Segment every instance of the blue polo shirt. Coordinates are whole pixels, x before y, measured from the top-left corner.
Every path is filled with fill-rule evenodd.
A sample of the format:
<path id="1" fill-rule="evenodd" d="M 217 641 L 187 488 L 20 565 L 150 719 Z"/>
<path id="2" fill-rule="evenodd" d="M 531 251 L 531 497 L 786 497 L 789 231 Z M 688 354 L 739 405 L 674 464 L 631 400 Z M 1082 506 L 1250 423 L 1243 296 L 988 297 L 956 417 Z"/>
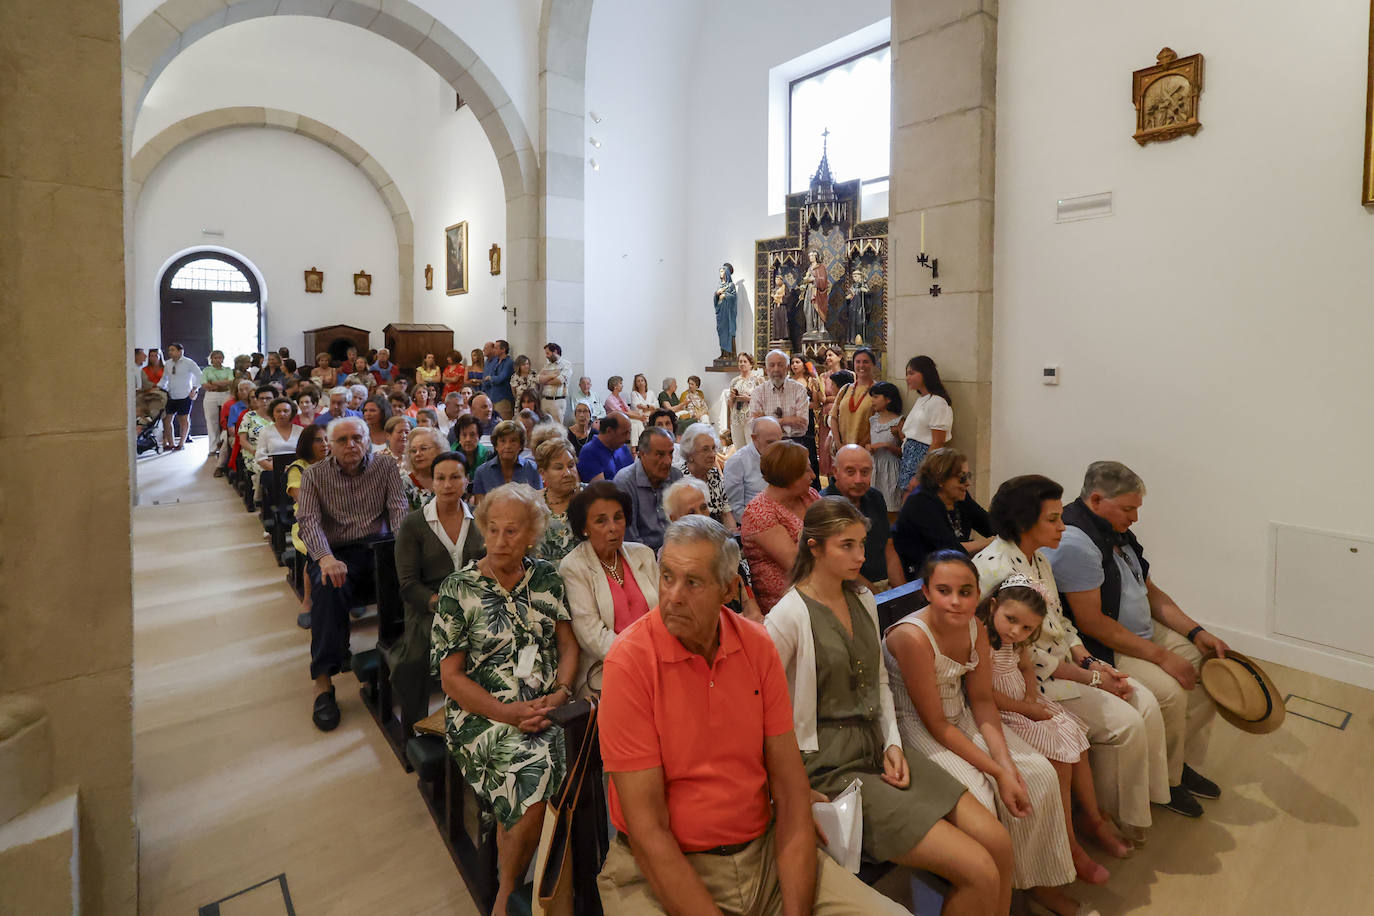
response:
<path id="1" fill-rule="evenodd" d="M 507 483 L 500 467 L 499 459 L 494 456 L 478 468 L 473 476 L 473 493 L 479 496 Z M 536 489 L 543 489 L 542 480 L 534 462 L 527 458 L 522 459 L 518 458 L 510 482 L 527 484 Z"/>
<path id="2" fill-rule="evenodd" d="M 1102 567 L 1102 553 L 1082 529 L 1070 525 L 1065 530 L 1058 548 L 1042 550 L 1050 561 L 1057 587 L 1064 593 L 1088 591 L 1102 588 L 1105 578 Z M 1114 551 L 1113 558 L 1118 567 L 1121 589 L 1118 622 L 1134 635 L 1147 639 L 1153 636 L 1153 622 L 1145 580 L 1137 558 L 1130 549 Z"/>
<path id="3" fill-rule="evenodd" d="M 318 425 L 326 426 L 331 421 L 340 417 L 333 414 L 327 410 L 317 414 L 314 423 Z M 361 418 L 363 412 L 345 408 L 342 416 L 350 417 Z"/>
<path id="4" fill-rule="evenodd" d="M 621 446 L 613 452 L 602 442 L 598 436 L 593 435 L 582 448 L 579 454 L 577 467 L 580 480 L 584 483 L 589 483 L 598 475 L 602 475 L 606 481 L 613 481 L 616 475 L 621 469 L 634 463 L 634 459 L 627 445 Z"/>

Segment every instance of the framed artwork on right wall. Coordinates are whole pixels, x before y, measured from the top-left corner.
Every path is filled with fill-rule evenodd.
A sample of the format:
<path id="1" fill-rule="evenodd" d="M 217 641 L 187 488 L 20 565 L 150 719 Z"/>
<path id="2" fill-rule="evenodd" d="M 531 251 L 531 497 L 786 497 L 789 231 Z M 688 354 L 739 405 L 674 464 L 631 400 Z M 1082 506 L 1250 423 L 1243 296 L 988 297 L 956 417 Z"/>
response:
<path id="1" fill-rule="evenodd" d="M 464 221 L 445 228 L 446 262 L 446 282 L 445 289 L 447 296 L 468 293 L 468 223 Z"/>

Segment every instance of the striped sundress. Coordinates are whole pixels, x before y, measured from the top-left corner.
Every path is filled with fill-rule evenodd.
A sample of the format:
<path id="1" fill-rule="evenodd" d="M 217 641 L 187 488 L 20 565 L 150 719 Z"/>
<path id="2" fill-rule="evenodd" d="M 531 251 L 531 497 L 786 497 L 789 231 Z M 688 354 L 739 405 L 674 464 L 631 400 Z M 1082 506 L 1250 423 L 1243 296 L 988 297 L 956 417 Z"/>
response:
<path id="1" fill-rule="evenodd" d="M 1054 713 L 1051 719 L 1035 721 L 1019 713 L 1004 710 L 1000 712 L 1005 732 L 1013 733 L 1050 760 L 1073 764 L 1089 749 L 1085 725 L 1074 715 L 1055 701 L 1041 695 L 1038 699 Z M 993 690 L 1015 700 L 1025 699 L 1026 690 L 1025 679 L 1018 666 L 1020 652 L 1009 645 L 991 652 Z"/>

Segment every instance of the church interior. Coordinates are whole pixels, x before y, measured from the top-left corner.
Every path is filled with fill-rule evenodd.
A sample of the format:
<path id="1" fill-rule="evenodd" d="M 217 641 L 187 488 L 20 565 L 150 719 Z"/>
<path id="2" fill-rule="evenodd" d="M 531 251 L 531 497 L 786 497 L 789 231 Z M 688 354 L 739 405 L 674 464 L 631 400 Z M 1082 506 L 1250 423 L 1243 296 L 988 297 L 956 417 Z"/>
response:
<path id="1" fill-rule="evenodd" d="M 515 471 L 544 461 L 538 423 L 625 454 L 662 521 L 657 565 L 688 550 L 651 473 L 653 409 L 671 403 L 667 437 L 687 478 L 688 442 L 704 422 L 729 489 L 730 456 L 751 450 L 758 492 L 779 490 L 756 422 L 775 416 L 783 440 L 809 447 L 814 490 L 843 496 L 836 448 L 856 449 L 888 482 L 887 520 L 899 526 L 900 499 L 928 484 L 899 438 L 889 453 L 843 428 L 857 390 L 889 382 L 910 405 L 934 387 L 958 418 L 909 438 L 932 462 L 945 442 L 970 503 L 989 509 L 999 529 L 953 540 L 981 583 L 983 544 L 1002 542 L 1006 483 L 1042 474 L 1062 489 L 1062 504 L 1140 497 L 1139 522 L 1107 539 L 1131 569 L 1139 536 L 1147 631 L 1129 638 L 1148 645 L 1152 626 L 1201 649 L 1179 705 L 1206 693 L 1221 706 L 1204 753 L 1200 818 L 1153 797 L 1127 856 L 1085 842 L 1070 883 L 1016 880 L 1010 913 L 1365 913 L 1374 897 L 1374 500 L 1358 483 L 1374 427 L 1365 421 L 1374 247 L 1374 5 L 1162 0 L 1142 9 L 1087 0 L 7 0 L 0 4 L 0 914 L 558 914 L 708 912 L 667 903 L 611 902 L 608 854 L 672 885 L 636 851 L 609 733 L 624 709 L 559 679 L 569 703 L 549 718 L 554 770 L 591 775 L 556 793 L 506 899 L 506 870 L 519 834 L 464 782 L 460 705 L 435 646 L 428 719 L 393 712 L 390 652 L 403 590 L 372 568 L 374 593 L 343 620 L 344 662 L 319 681 L 321 591 L 332 588 L 319 550 L 307 549 L 268 498 L 290 506 L 288 477 L 244 476 L 234 431 L 215 441 L 218 408 L 154 379 L 134 350 L 201 377 L 212 351 L 222 352 L 226 411 L 248 378 L 246 399 L 283 366 L 303 385 L 326 356 L 317 440 L 340 462 L 335 423 L 373 435 L 364 467 L 394 428 L 369 418 L 374 391 L 409 419 L 394 455 L 403 478 L 423 411 L 417 388 L 427 353 L 470 381 L 452 386 L 500 485 L 509 420 L 524 450 Z M 895 906 L 894 913 L 1008 913 L 1006 896 L 973 905 L 957 878 L 870 855 L 849 880 Z M 943 608 L 934 550 L 874 588 L 879 634 Z M 1260 689 L 1269 727 L 1228 709 L 1207 668 L 1232 648 Z M 770 354 L 801 365 L 802 429 L 766 406 Z M 406 512 L 444 543 L 437 460 Z M 737 510 L 723 556 L 777 565 Z M 326 426 L 331 389 L 364 360 L 365 398 Z M 491 387 L 499 364 L 524 355 L 535 374 L 531 411 L 509 385 Z M 1052 620 L 1076 608 L 1066 569 L 1036 588 Z M 463 449 L 464 418 L 435 411 L 434 452 Z M 515 496 L 454 503 L 482 530 Z M 1083 470 L 1121 462 L 1127 486 L 1093 492 Z M 1027 858 L 1004 792 L 988 819 Z M 703 859 L 743 855 L 725 841 L 677 855 L 704 875 Z M 785 875 L 773 902 L 718 912 L 780 913 L 796 902 Z M 1055 828 L 1084 833 L 1079 782 Z M 71 410 L 23 413 L 10 404 L 72 400 Z M 437 634 L 458 566 L 429 609 Z M 541 879 L 561 863 L 560 896 L 541 901 Z M 558 632 L 581 633 L 577 607 L 560 608 Z M 142 394 L 161 391 L 162 414 L 144 417 Z"/>

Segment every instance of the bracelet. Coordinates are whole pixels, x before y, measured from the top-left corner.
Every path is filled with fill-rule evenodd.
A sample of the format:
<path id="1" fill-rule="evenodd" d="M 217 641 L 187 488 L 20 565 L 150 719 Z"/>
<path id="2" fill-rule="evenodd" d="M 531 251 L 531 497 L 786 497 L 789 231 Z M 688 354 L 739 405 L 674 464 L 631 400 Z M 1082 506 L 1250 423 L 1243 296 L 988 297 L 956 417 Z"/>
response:
<path id="1" fill-rule="evenodd" d="M 1188 632 L 1186 637 L 1191 643 L 1199 633 L 1204 631 L 1204 626 L 1198 625 Z"/>
<path id="2" fill-rule="evenodd" d="M 1090 678 L 1089 686 L 1095 688 L 1100 686 L 1102 681 L 1102 674 L 1100 670 L 1093 670 Z"/>
<path id="3" fill-rule="evenodd" d="M 1090 669 L 1093 664 L 1099 662 L 1099 660 L 1093 656 L 1089 655 L 1083 658 L 1079 663 L 1080 667 L 1086 670 Z"/>
<path id="4" fill-rule="evenodd" d="M 570 699 L 572 698 L 575 692 L 573 688 L 566 684 L 562 683 L 557 683 L 554 689 L 549 693 L 551 694 L 561 690 L 565 692 Z"/>

